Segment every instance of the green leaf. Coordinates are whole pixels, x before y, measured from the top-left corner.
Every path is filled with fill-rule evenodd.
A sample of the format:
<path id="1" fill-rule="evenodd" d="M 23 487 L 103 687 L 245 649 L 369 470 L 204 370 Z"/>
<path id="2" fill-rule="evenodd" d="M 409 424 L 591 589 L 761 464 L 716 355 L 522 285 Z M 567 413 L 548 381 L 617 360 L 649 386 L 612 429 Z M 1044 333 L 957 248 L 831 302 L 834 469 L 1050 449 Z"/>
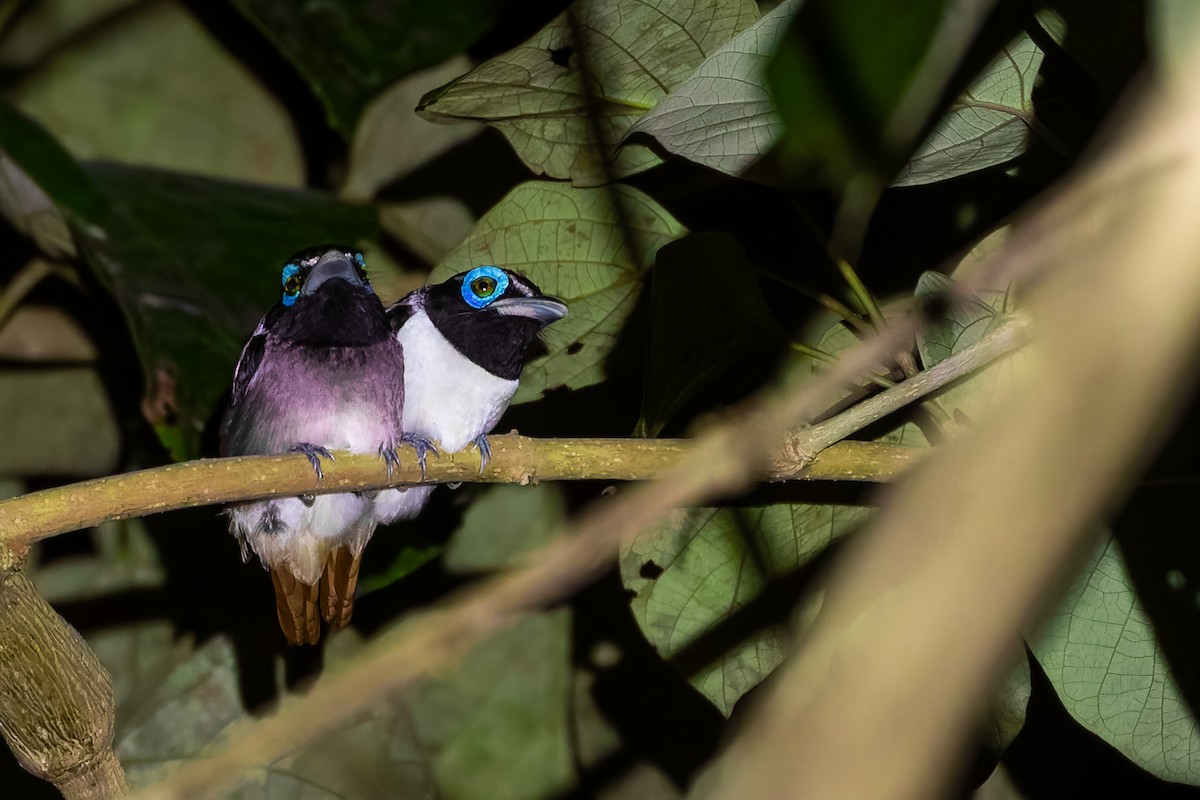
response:
<path id="1" fill-rule="evenodd" d="M 0 473 L 6 476 L 94 477 L 111 473 L 118 465 L 122 440 L 115 413 L 102 380 L 93 365 L 48 368 L 39 366 L 11 367 L 0 370 L 0 441 L 4 441 L 5 455 Z"/>
<path id="2" fill-rule="evenodd" d="M 548 543 L 567 513 L 560 488 L 554 485 L 526 486 L 494 486 L 483 492 L 470 506 L 446 548 L 445 565 L 450 572 L 467 573 L 489 571 L 517 565 L 529 551 Z"/>
<path id="3" fill-rule="evenodd" d="M 953 0 L 916 0 L 901 5 L 887 0 L 809 0 L 802 4 L 767 70 L 768 84 L 785 128 L 779 147 L 781 162 L 795 177 L 819 179 L 838 186 L 862 168 L 886 178 L 907 159 L 909 142 L 885 141 L 885 132 L 919 69 L 940 42 L 934 41 Z M 947 79 L 954 65 L 946 65 Z"/>
<path id="4" fill-rule="evenodd" d="M 388 568 L 384 571 L 360 578 L 357 588 L 356 597 L 361 597 L 369 593 L 389 586 L 415 571 L 425 564 L 441 555 L 445 549 L 440 545 L 406 546 L 402 548 Z"/>
<path id="5" fill-rule="evenodd" d="M 304 181 L 304 165 L 293 123 L 282 104 L 178 3 L 152 3 L 93 33 L 15 86 L 9 98 L 53 132 L 76 158 L 115 160 L 222 177 L 296 186 Z"/>
<path id="6" fill-rule="evenodd" d="M 770 581 L 792 573 L 812 560 L 834 539 L 841 536 L 863 520 L 869 511 L 853 505 L 769 505 L 747 509 L 707 508 L 678 511 L 654 529 L 641 534 L 623 547 L 619 565 L 625 587 L 635 593 L 631 606 L 640 629 L 661 656 L 668 660 L 682 655 L 759 596 Z M 689 672 L 688 681 L 728 716 L 737 700 L 766 677 L 784 657 L 786 623 L 752 631 L 738 630 L 738 640 Z"/>
<path id="7" fill-rule="evenodd" d="M 725 233 L 696 234 L 663 247 L 659 252 L 652 279 L 650 351 L 638 434 L 655 437 L 687 401 L 754 361 L 774 360 L 784 339 L 759 287 L 755 268 L 737 239 Z"/>
<path id="8" fill-rule="evenodd" d="M 970 299 L 945 306 L 946 311 L 925 326 L 918 337 L 918 348 L 924 367 L 928 368 L 974 343 L 1001 324 L 1014 308 L 1013 296 L 1007 288 L 980 291 Z M 1020 353 L 996 362 L 939 392 L 937 396 L 939 403 L 950 413 L 976 420 L 997 402 L 1012 384 L 1014 371 L 1021 368 L 1024 358 Z M 918 300 L 949 299 L 953 280 L 939 273 L 927 272 L 919 278 L 915 294 Z"/>
<path id="9" fill-rule="evenodd" d="M 787 0 L 708 56 L 683 83 L 674 89 L 632 127 L 630 134 L 643 133 L 653 137 L 661 147 L 674 154 L 731 175 L 739 175 L 774 145 L 779 135 L 781 126 L 765 86 L 765 70 L 769 56 L 775 51 L 802 0 Z"/>
<path id="10" fill-rule="evenodd" d="M 604 380 L 603 362 L 615 344 L 622 326 L 635 304 L 646 272 L 661 246 L 684 235 L 687 231 L 650 197 L 627 186 L 583 189 L 549 182 L 531 181 L 518 186 L 481 218 L 473 234 L 434 270 L 430 281 L 438 282 L 479 265 L 493 264 L 516 270 L 533 280 L 543 291 L 566 301 L 570 307 L 569 317 L 548 327 L 543 336 L 549 352 L 526 367 L 514 403 L 538 399 L 548 389 L 558 387 L 581 388 Z M 625 244 L 612 202 L 612 192 L 618 193 L 637 237 L 635 254 Z"/>
<path id="11" fill-rule="evenodd" d="M 276 302 L 279 265 L 296 250 L 323 241 L 359 243 L 379 235 L 372 209 L 345 206 L 320 193 L 278 190 L 111 164 L 90 166 L 91 177 L 111 199 L 113 211 L 100 230 L 80 230 L 81 248 L 88 262 L 117 299 L 129 325 L 146 378 L 147 395 L 142 408 L 166 444 L 177 443 L 176 458 L 196 457 L 201 433 L 228 390 L 239 353 L 261 315 Z"/>
<path id="12" fill-rule="evenodd" d="M 5 102 L 0 100 L 0 148 L 25 177 L 33 182 L 61 211 L 70 213 L 83 221 L 95 222 L 106 210 L 106 201 L 84 169 L 39 125 Z M 4 166 L 4 186 L 13 187 L 6 195 L 13 198 L 12 207 L 27 210 L 31 205 L 42 206 L 40 198 L 31 198 L 27 188 L 19 186 L 20 175 L 15 174 L 6 166 L 7 162 L 0 160 L 0 166 Z M 17 189 L 26 189 L 20 196 L 24 199 L 19 202 Z"/>
<path id="13" fill-rule="evenodd" d="M 567 609 L 525 616 L 511 627 L 477 645 L 450 675 L 429 681 L 411 695 L 412 720 L 423 748 L 431 751 L 432 771 L 442 795 L 449 800 L 536 800 L 560 795 L 573 784 L 574 772 L 569 729 L 569 702 L 571 694 L 570 645 L 570 614 Z"/>
<path id="14" fill-rule="evenodd" d="M 1164 780 L 1200 785 L 1200 728 L 1170 672 L 1151 624 L 1139 602 L 1116 541 L 1109 539 L 1091 556 L 1049 618 L 1031 647 L 1068 711 L 1075 719 L 1138 765 Z"/>
<path id="15" fill-rule="evenodd" d="M 573 6 L 581 29 L 587 32 L 587 51 L 601 125 L 601 140 L 597 142 L 586 113 L 588 98 L 580 74 L 579 56 L 572 46 L 571 26 L 565 12 L 525 43 L 490 60 L 455 81 L 428 94 L 417 110 L 429 119 L 443 121 L 473 120 L 487 122 L 505 135 L 521 158 L 534 172 L 585 186 L 601 183 L 605 177 L 602 159 L 614 159 L 613 149 L 637 119 L 685 81 L 691 71 L 719 47 L 758 18 L 757 6 L 749 0 L 664 0 L 652 4 L 638 0 L 582 0 Z M 618 176 L 653 162 L 642 153 L 629 155 L 630 163 L 617 162 Z"/>
<path id="16" fill-rule="evenodd" d="M 307 800 L 373 800 L 380 797 L 440 797 L 449 800 L 527 800 L 552 796 L 570 787 L 574 777 L 568 728 L 570 691 L 570 613 L 564 610 L 528 616 L 476 646 L 454 669 L 418 685 L 402 696 L 381 696 L 368 712 L 263 770 L 253 783 L 230 796 L 243 799 L 303 797 Z M 227 640 L 217 636 L 169 673 L 137 687 L 139 712 L 119 734 L 116 748 L 133 784 L 140 787 L 162 777 L 176 763 L 192 760 L 235 725 L 250 719 L 240 702 L 234 650 Z M 364 648 L 353 630 L 331 636 L 325 653 L 329 669 L 336 670 Z"/>
<path id="17" fill-rule="evenodd" d="M 351 143 L 348 173 L 341 195 L 348 199 L 371 199 L 381 187 L 398 179 L 413 169 L 479 132 L 483 126 L 469 124 L 449 126 L 432 124 L 417 115 L 414 110 L 428 86 L 446 82 L 470 67 L 470 60 L 461 55 L 429 69 L 413 74 L 394 84 L 376 98 L 365 108 Z"/>
<path id="18" fill-rule="evenodd" d="M 1022 154 L 1027 149 L 1034 113 L 1032 98 L 1034 83 L 1044 55 L 1027 33 L 1023 33 L 1005 48 L 973 83 L 938 125 L 893 182 L 893 186 L 908 186 L 936 182 L 1007 162 Z"/>
<path id="19" fill-rule="evenodd" d="M 334 3 L 298 3 L 293 0 L 235 0 L 234 4 L 251 19 L 297 69 L 324 104 L 331 125 L 349 140 L 367 103 L 395 81 L 416 70 L 434 65 L 470 46 L 499 19 L 501 5 L 487 0 L 344 0 Z"/>

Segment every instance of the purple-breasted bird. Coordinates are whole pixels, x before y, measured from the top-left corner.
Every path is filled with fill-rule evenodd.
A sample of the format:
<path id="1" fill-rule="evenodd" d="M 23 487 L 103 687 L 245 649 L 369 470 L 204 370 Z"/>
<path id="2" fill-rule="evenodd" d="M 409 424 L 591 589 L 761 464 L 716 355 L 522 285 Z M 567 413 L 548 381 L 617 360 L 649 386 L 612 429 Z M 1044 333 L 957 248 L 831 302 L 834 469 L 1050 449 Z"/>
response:
<path id="1" fill-rule="evenodd" d="M 381 303 L 368 282 L 362 254 L 348 247 L 324 246 L 296 253 L 282 268 L 280 301 L 265 315 L 244 348 L 236 368 L 230 406 L 221 427 L 221 455 L 305 453 L 320 479 L 322 458 L 331 459 L 330 449 L 380 453 L 390 473 L 397 460 L 395 446 L 401 439 L 404 406 L 403 353 Z M 235 504 L 228 509 L 231 532 L 240 540 L 244 560 L 252 549 L 272 575 L 279 623 L 291 644 L 316 644 L 320 634 L 319 615 L 336 628 L 349 623 L 362 551 L 379 520 L 373 497 L 357 492 L 271 499 Z"/>
<path id="2" fill-rule="evenodd" d="M 423 446 L 432 442 L 446 452 L 458 452 L 473 443 L 481 453 L 481 471 L 491 453 L 486 435 L 496 425 L 516 391 L 522 370 L 531 355 L 530 348 L 544 327 L 564 317 L 569 309 L 562 301 L 544 295 L 533 282 L 515 272 L 492 266 L 481 266 L 440 283 L 417 289 L 387 309 L 387 314 L 404 349 L 404 426 L 410 442 L 417 448 L 419 462 L 424 463 Z M 381 491 L 376 500 L 381 522 L 413 517 L 422 509 L 434 487 L 423 486 Z"/>

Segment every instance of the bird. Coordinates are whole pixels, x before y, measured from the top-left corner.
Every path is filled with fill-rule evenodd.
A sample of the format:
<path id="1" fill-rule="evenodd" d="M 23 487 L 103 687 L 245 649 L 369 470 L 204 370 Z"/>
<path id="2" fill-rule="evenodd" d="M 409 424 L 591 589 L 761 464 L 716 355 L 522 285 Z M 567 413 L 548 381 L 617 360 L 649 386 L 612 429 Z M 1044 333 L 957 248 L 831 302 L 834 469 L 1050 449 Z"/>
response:
<path id="1" fill-rule="evenodd" d="M 479 451 L 481 473 L 492 453 L 486 437 L 502 416 L 518 387 L 520 374 L 531 355 L 531 347 L 544 328 L 568 315 L 568 307 L 562 300 L 544 295 L 532 281 L 517 272 L 486 264 L 457 274 L 443 282 L 419 288 L 387 308 L 387 316 L 404 351 L 405 440 L 415 448 L 423 471 L 427 452 L 458 452 L 473 444 Z M 433 486 L 415 486 L 381 491 L 376 500 L 381 523 L 416 517 L 427 501 Z"/>
<path id="2" fill-rule="evenodd" d="M 352 248 L 326 245 L 297 252 L 282 266 L 280 299 L 263 317 L 244 348 L 235 369 L 230 404 L 221 424 L 221 454 L 228 456 L 297 452 L 306 455 L 319 480 L 323 476 L 322 459 L 333 460 L 332 450 L 378 453 L 385 462 L 389 478 L 398 461 L 396 446 L 403 436 L 404 390 L 403 346 L 395 336 L 384 307 L 369 283 L 362 253 Z M 227 509 L 230 530 L 241 543 L 243 561 L 252 549 L 272 576 L 279 624 L 291 644 L 317 644 L 321 633 L 318 613 L 333 627 L 344 627 L 350 620 L 362 551 L 380 521 L 370 493 L 338 493 L 276 498 L 234 504 Z"/>

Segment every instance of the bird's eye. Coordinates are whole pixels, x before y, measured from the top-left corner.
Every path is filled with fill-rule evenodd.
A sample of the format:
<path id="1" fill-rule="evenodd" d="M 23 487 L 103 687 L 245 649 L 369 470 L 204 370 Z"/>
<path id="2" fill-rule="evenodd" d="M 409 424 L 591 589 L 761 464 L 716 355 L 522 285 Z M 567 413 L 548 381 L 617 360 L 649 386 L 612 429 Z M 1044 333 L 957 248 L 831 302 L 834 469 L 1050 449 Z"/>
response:
<path id="1" fill-rule="evenodd" d="M 473 308 L 482 309 L 504 294 L 508 286 L 509 280 L 504 270 L 494 266 L 482 266 L 474 269 L 467 273 L 463 280 L 462 295 L 465 301 Z"/>
<path id="2" fill-rule="evenodd" d="M 300 293 L 302 283 L 302 279 L 300 275 L 300 267 L 298 264 L 290 263 L 284 266 L 282 277 L 282 284 L 283 292 L 282 301 L 285 306 L 290 306 L 294 304 Z"/>

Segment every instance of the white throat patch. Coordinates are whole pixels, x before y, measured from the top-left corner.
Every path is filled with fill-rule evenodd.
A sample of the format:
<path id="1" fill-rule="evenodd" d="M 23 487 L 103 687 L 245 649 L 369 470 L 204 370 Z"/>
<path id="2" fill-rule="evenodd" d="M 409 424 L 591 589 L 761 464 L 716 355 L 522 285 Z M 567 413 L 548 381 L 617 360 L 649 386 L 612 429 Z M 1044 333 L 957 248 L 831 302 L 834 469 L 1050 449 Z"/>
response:
<path id="1" fill-rule="evenodd" d="M 489 432 L 506 409 L 518 386 L 518 381 L 497 377 L 458 352 L 435 327 L 423 309 L 417 306 L 399 330 L 397 337 L 404 349 L 405 390 L 402 429 L 433 440 L 446 452 L 456 452 L 471 444 L 479 435 Z"/>

